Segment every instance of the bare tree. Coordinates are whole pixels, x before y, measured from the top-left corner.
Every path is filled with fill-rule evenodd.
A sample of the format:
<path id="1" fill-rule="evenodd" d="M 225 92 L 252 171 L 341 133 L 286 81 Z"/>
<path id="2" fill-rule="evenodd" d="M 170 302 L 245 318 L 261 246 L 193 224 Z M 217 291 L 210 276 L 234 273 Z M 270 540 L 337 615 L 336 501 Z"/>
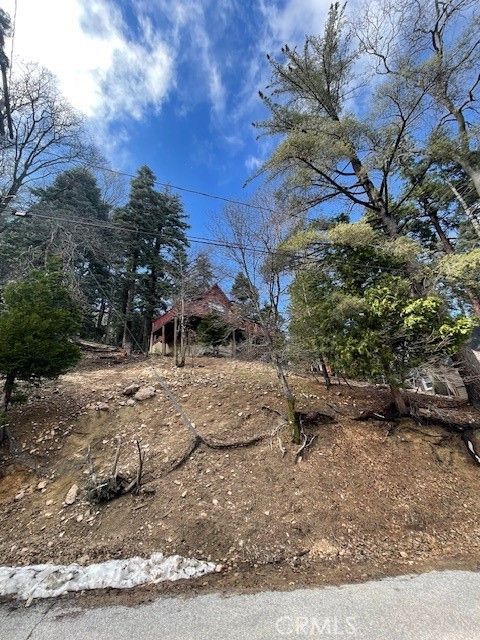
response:
<path id="1" fill-rule="evenodd" d="M 480 197 L 480 164 L 478 160 L 478 141 L 477 134 L 478 102 L 480 87 L 480 6 L 477 0 L 370 0 L 363 4 L 363 14 L 352 21 L 364 51 L 377 60 L 376 69 L 378 73 L 396 77 L 403 85 L 407 93 L 421 92 L 422 98 L 429 107 L 429 120 L 431 139 L 430 153 L 434 156 L 453 159 L 460 164 L 471 180 Z"/>
<path id="2" fill-rule="evenodd" d="M 71 107 L 60 94 L 56 80 L 49 71 L 36 65 L 28 64 L 22 68 L 19 74 L 13 78 L 10 89 L 12 119 L 13 123 L 13 140 L 3 140 L 0 147 L 0 215 L 9 206 L 23 188 L 33 183 L 45 180 L 87 155 L 89 147 L 84 142 L 81 117 Z"/>
<path id="3" fill-rule="evenodd" d="M 293 443 L 301 444 L 301 427 L 298 413 L 296 409 L 296 398 L 290 383 L 286 366 L 286 349 L 284 332 L 282 330 L 282 307 L 287 291 L 287 282 L 283 272 L 281 244 L 288 236 L 292 228 L 292 217 L 284 214 L 280 209 L 276 214 L 272 205 L 273 198 L 268 195 L 257 196 L 257 203 L 261 208 L 253 215 L 251 209 L 240 205 L 231 205 L 226 208 L 216 234 L 225 244 L 228 257 L 244 275 L 251 289 L 255 308 L 256 321 L 260 325 L 269 357 L 275 369 L 282 393 L 287 405 L 287 416 Z M 261 295 L 257 297 L 257 289 Z"/>

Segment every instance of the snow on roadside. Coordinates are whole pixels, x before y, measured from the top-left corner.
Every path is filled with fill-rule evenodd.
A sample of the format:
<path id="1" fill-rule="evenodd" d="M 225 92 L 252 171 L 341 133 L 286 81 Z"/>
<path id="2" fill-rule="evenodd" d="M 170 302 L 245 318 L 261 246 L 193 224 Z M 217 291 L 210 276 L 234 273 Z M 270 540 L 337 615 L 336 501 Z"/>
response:
<path id="1" fill-rule="evenodd" d="M 0 595 L 14 595 L 26 600 L 59 596 L 70 591 L 110 588 L 126 589 L 147 583 L 154 583 L 199 577 L 220 569 L 213 563 L 187 558 L 177 555 L 165 556 L 161 553 L 153 553 L 149 559 L 136 557 L 120 560 L 112 560 L 86 566 L 77 564 L 63 565 L 44 564 L 13 567 L 0 566 Z"/>

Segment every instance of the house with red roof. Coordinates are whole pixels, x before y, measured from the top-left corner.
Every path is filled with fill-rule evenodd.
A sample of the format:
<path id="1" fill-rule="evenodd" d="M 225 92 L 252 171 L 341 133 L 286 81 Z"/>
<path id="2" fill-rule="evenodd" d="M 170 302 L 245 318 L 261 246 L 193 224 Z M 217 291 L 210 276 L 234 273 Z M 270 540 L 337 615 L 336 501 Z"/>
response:
<path id="1" fill-rule="evenodd" d="M 238 346 L 247 341 L 253 341 L 262 335 L 262 329 L 260 325 L 242 316 L 237 305 L 228 298 L 219 285 L 215 284 L 196 299 L 174 305 L 153 321 L 150 345 L 150 351 L 157 354 L 168 355 L 174 354 L 182 338 L 181 334 L 182 326 L 186 329 L 183 338 L 191 351 L 194 347 L 197 353 L 201 350 L 201 346 L 196 343 L 196 329 L 203 318 L 211 316 L 218 317 L 227 328 L 228 334 L 220 352 L 224 354 L 229 353 L 235 356 Z"/>

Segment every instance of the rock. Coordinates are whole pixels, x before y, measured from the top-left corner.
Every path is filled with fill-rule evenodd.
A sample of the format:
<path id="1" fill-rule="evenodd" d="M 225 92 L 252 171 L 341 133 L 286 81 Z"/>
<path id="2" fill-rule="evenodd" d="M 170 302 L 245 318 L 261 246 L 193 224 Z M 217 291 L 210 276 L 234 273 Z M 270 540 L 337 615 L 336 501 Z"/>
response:
<path id="1" fill-rule="evenodd" d="M 51 518 L 53 516 L 53 512 L 45 512 L 44 516 L 47 518 Z"/>
<path id="2" fill-rule="evenodd" d="M 83 514 L 79 514 L 76 518 L 76 520 L 79 524 L 83 519 L 84 518 Z"/>
<path id="3" fill-rule="evenodd" d="M 109 411 L 109 406 L 107 403 L 103 402 L 98 402 L 95 407 L 96 410 L 99 411 Z"/>
<path id="4" fill-rule="evenodd" d="M 20 492 L 15 495 L 14 500 L 17 501 L 21 500 L 25 496 L 25 492 L 26 491 L 22 490 Z"/>
<path id="5" fill-rule="evenodd" d="M 50 499 L 46 501 L 45 505 L 47 506 L 51 506 L 53 504 L 53 500 L 51 499 Z"/>
<path id="6" fill-rule="evenodd" d="M 143 401 L 152 398 L 155 394 L 155 388 L 151 386 L 147 386 L 140 389 L 134 394 L 134 398 L 138 401 Z"/>
<path id="7" fill-rule="evenodd" d="M 37 488 L 39 490 L 41 490 L 45 488 L 47 484 L 47 481 L 45 480 L 43 480 L 38 483 Z"/>
<path id="8" fill-rule="evenodd" d="M 140 385 L 138 384 L 132 384 L 128 386 L 122 391 L 123 395 L 128 397 L 133 395 L 137 393 L 140 389 Z"/>
<path id="9" fill-rule="evenodd" d="M 408 557 L 408 553 L 404 551 L 400 551 L 400 555 L 402 558 L 406 558 Z"/>
<path id="10" fill-rule="evenodd" d="M 212 501 L 213 505 L 216 506 L 220 503 L 219 502 L 218 499 L 214 498 Z"/>
<path id="11" fill-rule="evenodd" d="M 133 398 L 129 398 L 126 402 L 126 405 L 129 406 L 134 406 L 135 404 L 135 400 Z"/>
<path id="12" fill-rule="evenodd" d="M 74 483 L 67 493 L 64 501 L 66 505 L 70 505 L 74 503 L 77 497 L 78 491 L 78 485 Z"/>
<path id="13" fill-rule="evenodd" d="M 83 565 L 87 564 L 90 559 L 89 555 L 81 555 L 76 561 L 78 564 Z"/>

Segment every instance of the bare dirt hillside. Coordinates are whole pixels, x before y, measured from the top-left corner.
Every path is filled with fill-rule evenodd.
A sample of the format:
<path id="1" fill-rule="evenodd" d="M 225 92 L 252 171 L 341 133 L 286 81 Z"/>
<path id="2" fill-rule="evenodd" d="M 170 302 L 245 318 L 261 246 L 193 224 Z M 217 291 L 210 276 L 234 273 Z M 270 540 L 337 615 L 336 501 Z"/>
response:
<path id="1" fill-rule="evenodd" d="M 336 416 L 336 422 L 309 424 L 309 433 L 317 437 L 301 461 L 295 463 L 295 448 L 284 431 L 246 448 L 222 450 L 199 448 L 183 466 L 165 476 L 169 466 L 185 452 L 191 437 L 164 394 L 150 362 L 169 384 L 201 433 L 217 441 L 247 438 L 277 429 L 282 405 L 274 373 L 265 365 L 206 358 L 182 369 L 173 368 L 170 361 L 159 358 L 152 361 L 139 360 L 111 366 L 86 359 L 76 371 L 38 390 L 26 405 L 16 406 L 11 412 L 11 429 L 24 453 L 21 465 L 4 451 L 0 475 L 0 564 L 23 564 L 48 561 L 82 563 L 161 551 L 217 561 L 225 570 L 198 583 L 194 588 L 280 587 L 343 581 L 443 567 L 477 567 L 480 563 L 480 469 L 469 457 L 461 440 L 436 427 L 419 426 L 407 420 L 391 434 L 386 422 L 356 422 L 350 418 L 362 410 L 377 409 L 386 401 L 385 392 L 374 387 L 335 386 L 328 392 L 311 378 L 292 378 L 302 411 L 328 411 Z M 119 437 L 124 442 L 118 470 L 132 473 L 138 461 L 133 441 L 139 438 L 146 453 L 143 494 L 127 495 L 101 506 L 88 504 L 85 489 L 88 473 L 85 456 L 89 445 L 96 464 L 105 470 L 111 466 Z M 155 397 L 142 401 L 130 401 L 122 392 L 130 383 L 156 387 Z M 437 406 L 450 407 L 450 414 L 468 418 L 468 411 L 437 400 Z M 65 497 L 75 483 L 80 490 L 72 505 L 64 504 Z"/>

